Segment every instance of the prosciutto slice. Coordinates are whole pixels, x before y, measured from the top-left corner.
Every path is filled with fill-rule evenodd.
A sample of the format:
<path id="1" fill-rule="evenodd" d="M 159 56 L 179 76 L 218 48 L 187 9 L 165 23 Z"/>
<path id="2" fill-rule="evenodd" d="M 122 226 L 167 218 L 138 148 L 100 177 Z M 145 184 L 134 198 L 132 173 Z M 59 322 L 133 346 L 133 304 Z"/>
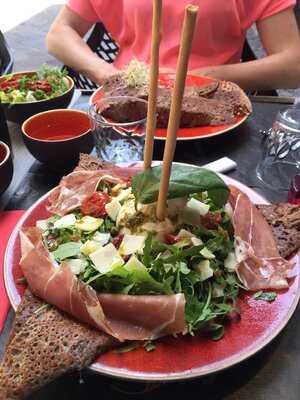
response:
<path id="1" fill-rule="evenodd" d="M 98 294 L 93 288 L 79 280 L 72 272 L 68 265 L 64 264 L 58 265 L 44 246 L 42 240 L 41 231 L 37 228 L 23 228 L 20 234 L 21 240 L 22 257 L 20 263 L 24 275 L 32 292 L 45 301 L 70 314 L 76 318 L 100 330 L 105 332 L 121 341 L 128 340 L 142 340 L 155 339 L 166 335 L 185 332 L 186 328 L 185 319 L 185 298 L 183 294 L 150 296 L 139 296 L 108 294 Z"/>
<path id="2" fill-rule="evenodd" d="M 79 207 L 80 207 L 84 199 L 88 197 L 95 192 L 98 185 L 102 180 L 116 184 L 121 183 L 126 183 L 133 176 L 140 171 L 140 167 L 131 167 L 125 168 L 113 167 L 111 168 L 92 171 L 79 169 L 74 171 L 63 178 L 60 183 L 52 192 L 49 197 L 49 204 L 46 209 L 51 213 L 62 216 Z"/>
<path id="3" fill-rule="evenodd" d="M 249 290 L 271 289 L 282 289 L 288 287 L 287 276 L 292 268 L 291 263 L 281 257 L 278 250 L 271 228 L 261 213 L 245 194 L 235 187 L 230 187 L 231 194 L 229 200 L 231 206 L 233 210 L 233 222 L 235 233 L 235 243 L 237 258 L 240 261 L 237 272 L 240 279 Z"/>

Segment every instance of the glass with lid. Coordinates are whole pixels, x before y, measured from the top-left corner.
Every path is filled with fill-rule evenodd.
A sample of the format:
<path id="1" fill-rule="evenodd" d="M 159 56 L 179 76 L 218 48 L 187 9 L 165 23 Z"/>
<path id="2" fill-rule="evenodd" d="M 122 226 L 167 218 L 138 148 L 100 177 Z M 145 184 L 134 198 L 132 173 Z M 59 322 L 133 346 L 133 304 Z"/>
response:
<path id="1" fill-rule="evenodd" d="M 272 127 L 268 130 L 263 132 L 264 137 L 263 142 L 263 155 L 256 169 L 256 173 L 259 180 L 270 189 L 277 191 L 288 191 L 294 178 L 300 174 L 300 108 L 295 107 L 278 112 Z"/>

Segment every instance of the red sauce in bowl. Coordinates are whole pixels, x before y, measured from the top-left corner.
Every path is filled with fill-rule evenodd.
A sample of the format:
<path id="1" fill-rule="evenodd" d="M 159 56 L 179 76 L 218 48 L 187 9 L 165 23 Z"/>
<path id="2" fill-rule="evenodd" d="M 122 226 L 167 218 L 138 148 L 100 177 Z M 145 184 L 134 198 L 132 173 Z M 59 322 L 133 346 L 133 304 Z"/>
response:
<path id="1" fill-rule="evenodd" d="M 7 150 L 5 146 L 1 143 L 0 144 L 0 164 L 4 161 L 7 155 Z"/>
<path id="2" fill-rule="evenodd" d="M 67 140 L 78 137 L 86 133 L 90 130 L 90 121 L 88 116 L 85 112 L 73 110 L 52 110 L 52 111 L 40 113 L 30 118 L 24 122 L 22 129 L 25 134 L 31 138 L 44 141 L 60 141 Z"/>

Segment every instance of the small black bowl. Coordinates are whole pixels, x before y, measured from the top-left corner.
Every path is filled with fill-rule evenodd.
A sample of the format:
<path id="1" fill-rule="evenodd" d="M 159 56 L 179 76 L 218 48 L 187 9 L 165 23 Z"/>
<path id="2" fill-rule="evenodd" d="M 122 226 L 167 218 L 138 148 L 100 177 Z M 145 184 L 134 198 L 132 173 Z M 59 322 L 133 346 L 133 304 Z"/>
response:
<path id="1" fill-rule="evenodd" d="M 73 79 L 67 76 L 69 83 L 69 88 L 66 92 L 59 96 L 50 99 L 35 101 L 36 102 L 16 103 L 13 104 L 9 103 L 1 103 L 4 110 L 7 120 L 20 124 L 21 124 L 28 118 L 35 114 L 45 111 L 53 109 L 57 109 L 66 108 L 70 103 L 73 96 L 74 90 L 74 83 Z M 33 75 L 36 71 L 27 71 L 25 72 L 19 72 L 11 75 L 15 77 L 20 77 L 26 75 Z M 5 79 L 5 75 L 0 78 L 0 83 Z"/>
<path id="2" fill-rule="evenodd" d="M 63 170 L 78 163 L 80 153 L 90 153 L 94 146 L 94 141 L 89 118 L 87 113 L 83 111 L 68 109 L 59 109 L 46 111 L 35 115 L 26 120 L 22 126 L 22 131 L 24 143 L 31 154 L 39 161 L 46 164 L 54 170 Z"/>
<path id="3" fill-rule="evenodd" d="M 3 194 L 10 184 L 13 176 L 13 165 L 12 160 L 11 153 L 9 148 L 4 142 L 0 141 L 0 196 Z"/>

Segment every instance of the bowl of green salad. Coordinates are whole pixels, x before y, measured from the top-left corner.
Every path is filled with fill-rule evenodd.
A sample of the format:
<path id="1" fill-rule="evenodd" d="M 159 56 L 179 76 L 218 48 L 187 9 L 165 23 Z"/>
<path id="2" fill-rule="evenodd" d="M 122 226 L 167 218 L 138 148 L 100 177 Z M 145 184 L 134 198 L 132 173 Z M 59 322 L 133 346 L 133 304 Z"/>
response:
<path id="1" fill-rule="evenodd" d="M 28 118 L 35 114 L 52 109 L 57 109 L 66 108 L 69 104 L 72 98 L 74 91 L 74 81 L 68 76 L 66 70 L 44 64 L 39 70 L 35 71 L 18 72 L 0 77 L 0 103 L 2 104 L 7 120 L 21 124 Z"/>

